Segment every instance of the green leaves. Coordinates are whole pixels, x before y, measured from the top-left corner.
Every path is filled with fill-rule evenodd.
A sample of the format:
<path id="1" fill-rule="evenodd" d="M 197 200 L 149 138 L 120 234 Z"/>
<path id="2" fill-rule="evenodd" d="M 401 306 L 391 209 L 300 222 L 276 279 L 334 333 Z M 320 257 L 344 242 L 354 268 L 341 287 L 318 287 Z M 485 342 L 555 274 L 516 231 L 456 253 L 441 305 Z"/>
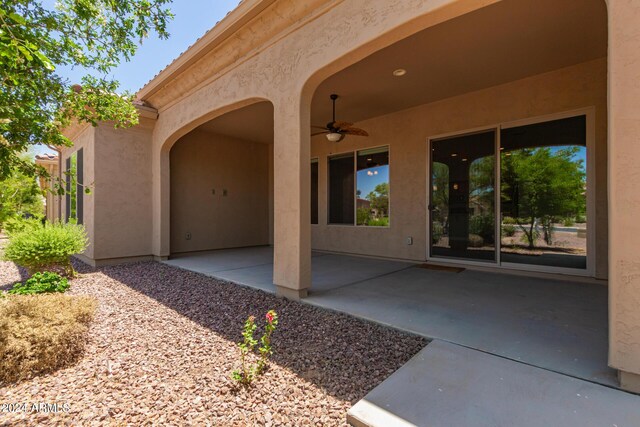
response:
<path id="1" fill-rule="evenodd" d="M 33 176 L 43 172 L 24 163 L 20 156 L 30 146 L 37 143 L 55 146 L 67 146 L 71 143 L 60 131 L 74 120 L 95 125 L 101 122 L 111 122 L 117 127 L 131 126 L 137 123 L 137 112 L 132 102 L 133 94 L 119 93 L 119 83 L 105 77 L 120 62 L 132 58 L 142 40 L 154 32 L 162 38 L 168 38 L 167 25 L 173 14 L 166 7 L 172 0 L 57 0 L 55 9 L 45 7 L 42 0 L 24 1 L 0 0 L 0 144 L 0 180 L 16 169 Z M 82 90 L 77 92 L 72 89 L 73 84 L 55 73 L 59 66 L 78 66 L 86 69 L 94 76 L 81 79 Z"/>
<path id="2" fill-rule="evenodd" d="M 44 293 L 65 292 L 70 286 L 67 279 L 53 272 L 40 272 L 35 274 L 25 282 L 14 285 L 12 289 L 7 292 L 10 294 L 20 294 L 22 295 Z"/>

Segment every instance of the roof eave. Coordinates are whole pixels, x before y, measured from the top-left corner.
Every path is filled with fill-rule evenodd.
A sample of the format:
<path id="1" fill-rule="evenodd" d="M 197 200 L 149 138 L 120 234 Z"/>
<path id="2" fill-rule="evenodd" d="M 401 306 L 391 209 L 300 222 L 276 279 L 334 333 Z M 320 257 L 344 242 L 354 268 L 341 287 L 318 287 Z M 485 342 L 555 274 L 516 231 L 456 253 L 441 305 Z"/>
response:
<path id="1" fill-rule="evenodd" d="M 178 75 L 213 49 L 227 39 L 239 29 L 259 14 L 277 0 L 243 0 L 240 4 L 171 63 L 160 72 L 137 92 L 137 99 L 144 100 L 160 90 L 173 78 Z"/>

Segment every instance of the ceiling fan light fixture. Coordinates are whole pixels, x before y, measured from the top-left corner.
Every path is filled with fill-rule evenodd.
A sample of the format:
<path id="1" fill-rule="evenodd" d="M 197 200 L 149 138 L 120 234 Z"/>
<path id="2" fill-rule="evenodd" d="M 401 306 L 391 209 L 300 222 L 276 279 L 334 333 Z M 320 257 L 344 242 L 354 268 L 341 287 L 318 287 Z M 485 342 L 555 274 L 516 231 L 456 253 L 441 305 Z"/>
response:
<path id="1" fill-rule="evenodd" d="M 327 140 L 331 142 L 340 142 L 344 137 L 344 135 L 340 133 L 336 132 L 331 132 L 326 135 Z"/>

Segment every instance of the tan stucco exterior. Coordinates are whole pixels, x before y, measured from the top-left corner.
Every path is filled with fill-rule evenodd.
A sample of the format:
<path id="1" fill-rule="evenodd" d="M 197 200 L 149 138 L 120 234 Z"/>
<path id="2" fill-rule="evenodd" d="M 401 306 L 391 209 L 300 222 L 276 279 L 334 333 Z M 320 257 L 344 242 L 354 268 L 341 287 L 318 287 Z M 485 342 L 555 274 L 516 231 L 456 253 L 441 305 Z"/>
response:
<path id="1" fill-rule="evenodd" d="M 424 261 L 426 254 L 426 146 L 428 137 L 575 110 L 592 109 L 595 149 L 590 154 L 595 170 L 595 264 L 594 277 L 609 279 L 611 328 L 610 365 L 621 370 L 625 387 L 640 387 L 640 318 L 640 253 L 637 242 L 640 193 L 635 178 L 639 167 L 640 101 L 640 3 L 623 0 L 608 0 L 608 57 L 598 56 L 461 93 L 363 120 L 358 124 L 372 135 L 367 140 L 346 139 L 337 150 L 344 151 L 389 144 L 391 160 L 391 227 L 378 229 L 326 226 L 326 156 L 337 149 L 309 136 L 314 93 L 323 81 L 372 54 L 418 32 L 482 8 L 503 3 L 495 0 L 347 0 L 339 1 L 247 0 L 139 92 L 138 98 L 157 111 L 157 118 L 148 116 L 134 129 L 114 131 L 106 126 L 76 130 L 73 149 L 63 149 L 63 159 L 78 147 L 85 147 L 85 182 L 95 182 L 95 196 L 85 200 L 85 221 L 92 243 L 85 256 L 94 262 L 126 258 L 165 258 L 176 252 L 265 243 L 274 244 L 274 281 L 281 296 L 302 297 L 311 285 L 310 262 L 312 246 L 317 249 Z M 187 206 L 206 202 L 204 194 L 221 185 L 210 186 L 206 179 L 218 180 L 220 169 L 208 170 L 218 160 L 193 158 L 218 153 L 229 162 L 248 151 L 257 152 L 251 171 L 233 170 L 239 177 L 233 180 L 244 194 L 262 176 L 260 197 L 239 200 L 232 220 L 224 208 L 215 214 L 229 221 L 230 230 L 255 226 L 234 240 L 201 223 L 207 219 Z M 260 145 L 207 134 L 195 129 L 217 117 L 265 100 L 273 105 L 273 144 Z M 309 162 L 312 156 L 320 158 L 319 225 L 310 226 Z M 255 223 L 249 221 L 251 203 L 265 218 Z M 202 190 L 203 199 L 178 191 L 186 186 Z M 194 240 L 195 234 L 211 236 L 207 243 Z M 464 57 L 464 52 L 452 52 L 454 58 Z M 548 13 L 553 13 L 553 2 L 547 2 Z M 406 245 L 406 237 L 413 237 L 413 245 Z M 189 230 L 193 239 L 182 239 Z"/>
<path id="2" fill-rule="evenodd" d="M 203 131 L 194 131 L 179 140 L 171 151 L 171 253 L 177 253 L 237 247 L 269 245 L 270 214 L 269 209 L 269 144 L 241 140 Z"/>

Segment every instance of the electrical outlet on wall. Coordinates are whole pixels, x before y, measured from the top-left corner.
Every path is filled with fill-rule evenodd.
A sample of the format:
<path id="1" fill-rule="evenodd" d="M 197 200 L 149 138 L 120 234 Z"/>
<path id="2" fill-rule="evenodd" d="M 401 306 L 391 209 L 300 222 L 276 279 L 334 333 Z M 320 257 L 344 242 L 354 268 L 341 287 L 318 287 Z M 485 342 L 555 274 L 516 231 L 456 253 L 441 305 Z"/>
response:
<path id="1" fill-rule="evenodd" d="M 191 236 L 192 237 L 190 232 L 187 232 L 185 235 L 185 239 L 187 240 L 191 240 Z"/>
<path id="2" fill-rule="evenodd" d="M 407 237 L 406 240 L 406 244 L 409 245 L 413 245 L 413 238 L 411 237 Z"/>

